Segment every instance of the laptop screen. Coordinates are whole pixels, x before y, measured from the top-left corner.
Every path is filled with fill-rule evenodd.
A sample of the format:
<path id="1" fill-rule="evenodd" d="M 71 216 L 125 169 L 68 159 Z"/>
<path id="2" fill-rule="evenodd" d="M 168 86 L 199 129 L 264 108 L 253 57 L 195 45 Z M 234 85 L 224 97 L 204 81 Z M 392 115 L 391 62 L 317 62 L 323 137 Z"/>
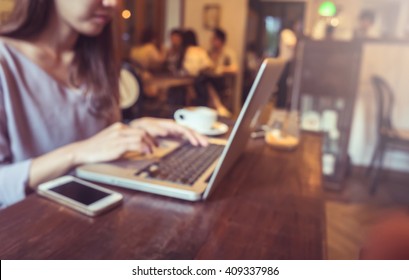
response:
<path id="1" fill-rule="evenodd" d="M 266 104 L 269 98 L 275 90 L 277 84 L 285 65 L 285 61 L 281 59 L 269 58 L 264 60 L 261 66 L 248 96 L 233 128 L 230 136 L 216 168 L 203 195 L 203 199 L 207 198 L 215 188 L 215 185 L 219 184 L 221 180 L 230 169 L 240 156 L 246 147 L 248 140 L 253 129 L 257 122 L 258 117 L 258 113 L 264 104 Z"/>

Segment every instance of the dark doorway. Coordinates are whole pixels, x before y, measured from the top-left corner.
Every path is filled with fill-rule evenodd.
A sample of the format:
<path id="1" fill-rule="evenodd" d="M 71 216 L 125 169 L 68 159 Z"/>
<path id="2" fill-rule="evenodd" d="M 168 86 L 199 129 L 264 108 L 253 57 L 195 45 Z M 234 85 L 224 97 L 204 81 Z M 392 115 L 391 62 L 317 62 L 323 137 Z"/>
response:
<path id="1" fill-rule="evenodd" d="M 303 28 L 305 16 L 305 2 L 275 2 L 263 0 L 249 0 L 249 7 L 248 22 L 246 40 L 246 51 L 244 67 L 243 97 L 242 100 L 245 100 L 253 82 L 259 65 L 264 57 L 278 57 L 280 41 L 280 32 L 286 27 L 297 21 L 301 24 L 301 29 Z M 301 33 L 303 30 L 299 30 Z"/>
<path id="2" fill-rule="evenodd" d="M 298 21 L 304 24 L 305 10 L 305 2 L 275 2 L 256 0 L 250 0 L 249 2 L 250 20 L 247 32 L 247 45 L 254 45 L 259 54 L 265 56 L 276 56 L 279 50 L 279 34 L 284 27 L 290 25 L 291 22 Z"/>

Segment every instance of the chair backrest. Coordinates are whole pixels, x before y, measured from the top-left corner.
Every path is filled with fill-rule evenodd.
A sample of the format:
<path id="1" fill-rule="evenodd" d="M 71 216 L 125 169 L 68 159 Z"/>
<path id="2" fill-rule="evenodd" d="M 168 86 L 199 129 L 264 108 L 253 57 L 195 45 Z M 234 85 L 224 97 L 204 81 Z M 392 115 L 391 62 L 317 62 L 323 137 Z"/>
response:
<path id="1" fill-rule="evenodd" d="M 142 80 L 138 74 L 136 69 L 131 62 L 124 62 L 121 67 L 120 82 L 120 106 L 122 110 L 122 117 L 124 121 L 128 121 L 140 117 L 140 112 L 141 110 L 140 106 L 144 95 L 143 92 L 143 84 Z"/>
<path id="2" fill-rule="evenodd" d="M 371 79 L 375 94 L 377 111 L 377 128 L 380 133 L 384 129 L 392 129 L 393 127 L 391 119 L 392 117 L 393 108 L 395 100 L 394 99 L 394 95 L 393 91 L 387 82 L 381 76 L 374 75 Z"/>

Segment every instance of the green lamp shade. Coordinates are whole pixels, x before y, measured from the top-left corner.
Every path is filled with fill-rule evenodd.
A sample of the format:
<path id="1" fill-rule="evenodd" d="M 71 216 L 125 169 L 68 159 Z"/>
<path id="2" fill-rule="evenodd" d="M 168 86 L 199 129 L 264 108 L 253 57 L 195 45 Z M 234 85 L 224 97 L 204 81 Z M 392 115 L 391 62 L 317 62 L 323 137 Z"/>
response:
<path id="1" fill-rule="evenodd" d="M 319 8 L 319 14 L 322 16 L 327 17 L 331 17 L 336 15 L 337 9 L 334 3 L 329 1 L 326 1 L 321 4 Z"/>

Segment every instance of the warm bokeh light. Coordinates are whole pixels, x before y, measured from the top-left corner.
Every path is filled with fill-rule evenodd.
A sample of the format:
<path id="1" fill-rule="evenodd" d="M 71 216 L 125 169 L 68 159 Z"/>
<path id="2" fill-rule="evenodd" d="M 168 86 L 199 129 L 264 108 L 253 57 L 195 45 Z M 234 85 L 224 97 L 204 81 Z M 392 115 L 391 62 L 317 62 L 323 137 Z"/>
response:
<path id="1" fill-rule="evenodd" d="M 339 26 L 340 22 L 339 18 L 335 17 L 331 19 L 330 22 L 331 26 L 335 27 Z"/>
<path id="2" fill-rule="evenodd" d="M 128 10 L 123 10 L 122 13 L 122 17 L 125 19 L 129 19 L 131 16 L 132 15 L 130 11 Z"/>

